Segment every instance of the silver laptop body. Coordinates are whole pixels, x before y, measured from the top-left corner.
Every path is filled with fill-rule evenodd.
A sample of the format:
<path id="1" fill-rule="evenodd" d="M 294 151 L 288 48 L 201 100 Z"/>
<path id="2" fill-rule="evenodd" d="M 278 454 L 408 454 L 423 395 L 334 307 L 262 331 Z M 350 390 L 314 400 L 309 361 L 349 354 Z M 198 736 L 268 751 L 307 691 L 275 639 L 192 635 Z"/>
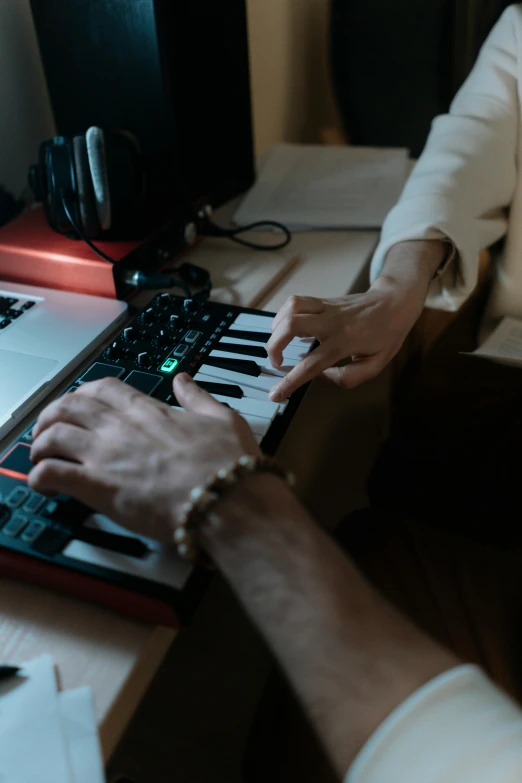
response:
<path id="1" fill-rule="evenodd" d="M 124 320 L 127 309 L 126 304 L 120 301 L 0 281 L 0 439 L 4 436 L 93 350 Z"/>

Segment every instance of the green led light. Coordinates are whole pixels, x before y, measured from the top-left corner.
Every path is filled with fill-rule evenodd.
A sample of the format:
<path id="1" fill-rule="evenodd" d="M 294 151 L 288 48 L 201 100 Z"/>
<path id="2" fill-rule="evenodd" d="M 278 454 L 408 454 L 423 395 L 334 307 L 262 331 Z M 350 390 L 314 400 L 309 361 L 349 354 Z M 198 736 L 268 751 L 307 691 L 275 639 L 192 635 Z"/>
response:
<path id="1" fill-rule="evenodd" d="M 160 370 L 161 372 L 170 374 L 173 373 L 179 364 L 178 360 L 172 358 L 168 358 L 161 367 Z"/>

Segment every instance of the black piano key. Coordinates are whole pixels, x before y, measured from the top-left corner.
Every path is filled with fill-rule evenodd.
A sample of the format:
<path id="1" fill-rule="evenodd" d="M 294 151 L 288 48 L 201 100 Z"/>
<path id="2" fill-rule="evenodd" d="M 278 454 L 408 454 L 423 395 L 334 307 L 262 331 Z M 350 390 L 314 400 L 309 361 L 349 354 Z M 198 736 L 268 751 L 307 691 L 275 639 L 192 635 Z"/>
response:
<path id="1" fill-rule="evenodd" d="M 261 373 L 261 369 L 254 361 L 234 359 L 227 359 L 219 357 L 214 357 L 210 356 L 205 358 L 205 364 L 230 371 L 240 373 L 244 375 L 255 377 L 259 377 Z"/>
<path id="2" fill-rule="evenodd" d="M 8 298 L 0 296 L 0 314 L 5 312 L 11 308 L 18 300 L 14 298 Z"/>
<path id="3" fill-rule="evenodd" d="M 202 381 L 198 381 L 197 385 L 211 394 L 217 394 L 231 398 L 240 399 L 244 398 L 244 393 L 241 387 L 235 385 Z"/>
<path id="4" fill-rule="evenodd" d="M 74 539 L 120 554 L 140 559 L 144 558 L 150 551 L 144 542 L 137 538 L 120 535 L 97 529 L 82 527 L 74 531 L 73 536 Z"/>
<path id="5" fill-rule="evenodd" d="M 259 345 L 255 345 L 247 346 L 239 344 L 225 343 L 219 343 L 215 349 L 225 352 L 244 354 L 244 355 L 266 359 L 268 356 L 267 350 L 263 347 Z"/>
<path id="6" fill-rule="evenodd" d="M 254 342 L 263 343 L 267 343 L 271 337 L 271 333 L 254 332 L 242 330 L 230 329 L 224 335 L 228 337 L 242 339 Z"/>

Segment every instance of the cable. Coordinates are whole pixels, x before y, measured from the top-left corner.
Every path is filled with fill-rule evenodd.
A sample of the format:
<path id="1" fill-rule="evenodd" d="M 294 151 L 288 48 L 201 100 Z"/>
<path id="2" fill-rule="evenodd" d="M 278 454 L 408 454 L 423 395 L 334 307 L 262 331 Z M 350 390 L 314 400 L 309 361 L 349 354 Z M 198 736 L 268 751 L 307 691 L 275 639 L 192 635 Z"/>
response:
<path id="1" fill-rule="evenodd" d="M 209 217 L 205 211 L 201 227 L 201 231 L 204 235 L 216 237 L 227 238 L 245 247 L 252 249 L 268 251 L 277 251 L 283 249 L 289 245 L 292 239 L 292 233 L 285 225 L 276 221 L 268 220 L 258 221 L 248 225 L 233 229 L 227 229 L 216 225 Z M 284 234 L 284 239 L 275 244 L 262 244 L 241 239 L 240 235 L 259 228 L 267 228 L 265 227 L 275 228 L 279 231 Z"/>
<path id="2" fill-rule="evenodd" d="M 132 285 L 143 290 L 149 290 L 179 288 L 183 293 L 187 299 L 192 299 L 192 295 L 188 286 L 180 279 L 176 277 L 157 274 L 158 275 L 148 275 L 140 271 L 129 270 L 123 281 L 129 285 Z M 92 243 L 85 235 L 74 218 L 67 202 L 65 191 L 63 189 L 60 193 L 62 205 L 66 216 L 80 239 L 86 243 L 90 249 L 106 262 L 114 265 L 118 263 L 117 261 L 106 254 Z"/>

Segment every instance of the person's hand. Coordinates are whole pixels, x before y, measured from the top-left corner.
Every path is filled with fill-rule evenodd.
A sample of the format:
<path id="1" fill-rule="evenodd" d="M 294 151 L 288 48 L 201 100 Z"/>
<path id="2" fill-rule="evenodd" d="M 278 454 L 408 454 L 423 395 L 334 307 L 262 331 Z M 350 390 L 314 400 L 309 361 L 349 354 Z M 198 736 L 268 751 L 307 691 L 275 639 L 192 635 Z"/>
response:
<path id="1" fill-rule="evenodd" d="M 28 483 L 31 488 L 44 494 L 64 493 L 70 495 L 137 533 L 169 542 L 182 506 L 187 502 L 191 489 L 203 483 L 213 474 L 246 453 L 259 454 L 259 448 L 247 423 L 228 407 L 216 401 L 194 383 L 190 377 L 181 375 L 174 379 L 175 396 L 186 411 L 177 410 L 144 395 L 119 381 L 108 379 L 85 385 L 53 402 L 42 412 L 33 431 L 31 458 L 36 464 L 29 476 Z"/>
<path id="2" fill-rule="evenodd" d="M 346 389 L 350 389 L 378 375 L 398 352 L 423 309 L 427 289 L 425 283 L 405 287 L 386 280 L 379 280 L 365 293 L 330 299 L 323 299 L 308 297 L 291 297 L 280 310 L 272 325 L 272 335 L 266 347 L 274 368 L 283 364 L 283 352 L 294 337 L 315 337 L 321 344 L 308 355 L 273 388 L 270 396 L 273 401 L 282 401 L 304 384 L 321 374 Z M 349 357 L 352 361 L 340 368 L 335 365 Z"/>

